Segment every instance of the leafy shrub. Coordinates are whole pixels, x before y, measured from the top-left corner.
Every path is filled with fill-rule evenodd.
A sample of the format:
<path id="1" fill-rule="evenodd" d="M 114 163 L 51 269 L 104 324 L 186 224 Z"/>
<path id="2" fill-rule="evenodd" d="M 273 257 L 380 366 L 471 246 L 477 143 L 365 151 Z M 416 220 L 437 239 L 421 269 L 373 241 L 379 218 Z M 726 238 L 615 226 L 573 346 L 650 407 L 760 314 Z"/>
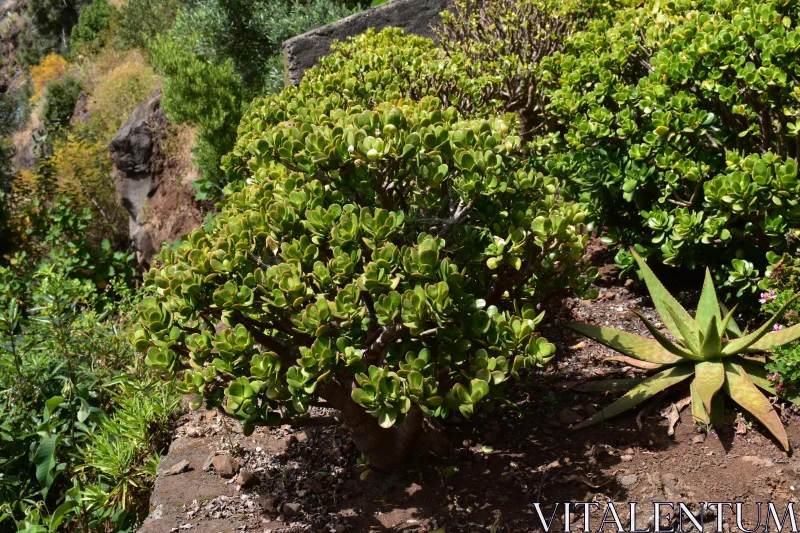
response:
<path id="1" fill-rule="evenodd" d="M 0 306 L 8 298 L 15 298 L 27 304 L 30 300 L 30 292 L 36 272 L 45 265 L 52 264 L 60 265 L 70 278 L 79 280 L 83 284 L 85 298 L 100 291 L 108 291 L 113 295 L 133 278 L 132 254 L 115 250 L 107 239 L 95 242 L 87 230 L 93 225 L 90 208 L 74 209 L 69 199 L 58 197 L 51 202 L 45 203 L 35 199 L 18 207 L 18 212 L 14 214 L 14 219 L 23 221 L 24 225 L 14 230 L 25 238 L 14 257 L 0 265 Z"/>
<path id="2" fill-rule="evenodd" d="M 0 515 L 24 531 L 57 531 L 63 524 L 80 531 L 108 531 L 111 524 L 121 531 L 146 514 L 146 495 L 155 461 L 166 446 L 167 424 L 178 402 L 173 389 L 150 380 L 125 340 L 129 305 L 102 306 L 100 313 L 82 303 L 86 296 L 83 285 L 52 266 L 39 270 L 34 279 L 30 312 L 14 298 L 4 303 L 0 316 L 0 388 L 4 397 L 0 411 L 0 436 L 5 444 L 0 450 Z"/>
<path id="3" fill-rule="evenodd" d="M 92 218 L 86 229 L 85 237 L 87 241 L 99 246 L 104 238 L 108 239 L 118 247 L 122 247 L 128 237 L 127 230 L 128 215 L 118 200 L 116 189 L 111 173 L 111 165 L 106 141 L 89 141 L 81 138 L 74 134 L 69 134 L 66 139 L 56 141 L 50 161 L 56 194 L 70 199 L 73 205 L 87 207 L 90 211 Z"/>
<path id="4" fill-rule="evenodd" d="M 45 93 L 45 102 L 42 113 L 42 117 L 48 132 L 56 134 L 64 131 L 69 124 L 74 112 L 77 103 L 83 90 L 83 88 L 79 81 L 69 75 L 48 83 Z"/>
<path id="5" fill-rule="evenodd" d="M 631 252 L 641 270 L 654 304 L 665 326 L 678 342 L 672 342 L 642 315 L 637 313 L 654 338 L 648 340 L 620 330 L 586 324 L 570 324 L 571 328 L 623 354 L 613 358 L 643 369 L 660 371 L 639 384 L 618 400 L 577 426 L 581 428 L 595 424 L 626 411 L 671 386 L 693 377 L 690 387 L 693 417 L 699 425 L 720 424 L 723 411 L 721 390 L 765 425 L 788 452 L 788 438 L 779 416 L 759 388 L 774 395 L 777 391 L 767 377 L 764 357 L 755 354 L 791 343 L 800 337 L 800 326 L 773 329 L 796 296 L 786 301 L 766 323 L 751 333 L 742 332 L 733 319 L 733 311 L 729 312 L 718 302 L 711 275 L 708 269 L 694 320 L 667 291 L 639 255 Z"/>
<path id="6" fill-rule="evenodd" d="M 532 66 L 533 109 L 522 97 L 524 113 L 533 113 L 531 154 L 544 171 L 570 180 L 565 193 L 581 201 L 596 220 L 608 228 L 606 239 L 610 244 L 623 244 L 617 261 L 627 272 L 636 266 L 626 246 L 634 245 L 641 254 L 674 266 L 690 268 L 710 264 L 718 286 L 726 285 L 738 295 L 755 293 L 760 280 L 784 253 L 797 253 L 797 164 L 796 84 L 793 76 L 800 39 L 792 21 L 798 19 L 797 5 L 771 1 L 722 2 L 711 0 L 696 2 L 680 1 L 664 4 L 648 0 L 638 7 L 608 5 L 614 9 L 599 10 L 575 30 L 564 33 L 558 47 Z M 531 65 L 531 48 L 514 44 L 536 42 L 541 26 L 521 26 L 506 36 L 492 18 L 484 19 L 485 10 L 475 9 L 469 17 L 450 17 L 449 37 L 468 44 L 449 46 L 457 61 L 487 69 L 489 78 L 467 92 L 476 100 L 475 90 L 520 83 L 516 65 Z M 527 0 L 507 4 L 505 17 L 525 8 Z M 512 92 L 505 108 L 521 105 Z M 769 287 L 768 278 L 760 286 Z"/>
<path id="7" fill-rule="evenodd" d="M 149 41 L 166 32 L 173 26 L 177 15 L 185 4 L 185 0 L 129 0 L 119 7 L 119 25 L 117 29 L 117 38 L 122 49 L 132 48 L 147 49 Z"/>
<path id="8" fill-rule="evenodd" d="M 135 343 L 154 367 L 182 374 L 181 391 L 196 395 L 193 404 L 217 407 L 243 421 L 246 433 L 258 424 L 307 423 L 309 406 L 319 398 L 341 412 L 359 447 L 375 468 L 390 469 L 401 461 L 421 432 L 424 417 L 445 417 L 456 410 L 466 417 L 503 401 L 505 383 L 527 369 L 541 368 L 552 358 L 554 347 L 534 331 L 541 317 L 534 304 L 552 290 L 567 286 L 582 294 L 589 282 L 578 273 L 587 236 L 582 233 L 585 212 L 558 199 L 559 181 L 525 169 L 526 159 L 520 156 L 520 140 L 502 119 L 466 120 L 431 96 L 415 101 L 397 96 L 391 69 L 405 70 L 406 60 L 417 61 L 431 42 L 415 38 L 405 55 L 389 56 L 390 50 L 404 51 L 402 33 L 391 29 L 376 36 L 373 31 L 347 45 L 364 53 L 350 57 L 339 49 L 297 87 L 254 102 L 239 128 L 239 140 L 224 166 L 239 185 L 208 229 L 196 229 L 176 248 L 162 251 L 162 265 L 145 276 L 154 296 L 143 300 Z"/>
<path id="9" fill-rule="evenodd" d="M 92 3 L 84 6 L 80 9 L 79 18 L 77 24 L 72 28 L 70 46 L 72 51 L 87 52 L 95 52 L 102 46 L 106 33 L 110 26 L 112 16 L 115 12 L 115 8 L 109 4 L 107 0 L 94 0 Z"/>
<path id="10" fill-rule="evenodd" d="M 129 54 L 123 62 L 108 72 L 99 79 L 93 88 L 89 106 L 94 131 L 101 139 L 110 140 L 117 132 L 124 121 L 130 116 L 137 106 L 154 92 L 158 87 L 159 81 L 152 69 L 139 54 Z"/>
<path id="11" fill-rule="evenodd" d="M 69 67 L 69 63 L 64 58 L 57 54 L 50 54 L 43 59 L 40 64 L 29 67 L 30 74 L 33 85 L 33 93 L 31 97 L 31 101 L 37 101 L 43 95 L 48 84 L 59 79 L 65 75 Z"/>
<path id="12" fill-rule="evenodd" d="M 156 71 L 164 76 L 163 105 L 171 120 L 179 122 L 190 121 L 199 126 L 194 162 L 202 171 L 202 178 L 195 182 L 199 199 L 219 197 L 226 178 L 220 168 L 221 158 L 231 150 L 236 138 L 236 130 L 243 113 L 253 98 L 266 92 L 279 91 L 283 86 L 283 74 L 281 48 L 283 40 L 352 13 L 354 9 L 330 0 L 313 0 L 309 2 L 262 0 L 247 2 L 237 0 L 199 1 L 188 5 L 180 14 L 172 30 L 154 42 L 150 49 Z"/>

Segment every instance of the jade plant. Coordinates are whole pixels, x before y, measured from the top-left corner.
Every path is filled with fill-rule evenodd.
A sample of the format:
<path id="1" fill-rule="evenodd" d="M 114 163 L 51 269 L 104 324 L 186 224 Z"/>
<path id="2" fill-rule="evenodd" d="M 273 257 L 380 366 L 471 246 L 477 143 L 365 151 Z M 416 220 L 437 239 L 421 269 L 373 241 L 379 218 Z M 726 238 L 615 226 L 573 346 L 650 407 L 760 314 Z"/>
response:
<path id="1" fill-rule="evenodd" d="M 387 470 L 399 465 L 431 422 L 456 413 L 465 418 L 503 403 L 507 382 L 549 363 L 555 347 L 535 330 L 542 317 L 535 304 L 559 287 L 585 294 L 595 271 L 580 272 L 587 235 L 582 208 L 559 200 L 560 182 L 528 169 L 515 130 L 502 119 L 471 120 L 432 97 L 414 100 L 398 96 L 391 71 L 407 67 L 415 52 L 404 48 L 402 34 L 392 31 L 360 37 L 344 48 L 359 50 L 358 55 L 336 52 L 298 86 L 255 102 L 239 127 L 239 140 L 224 165 L 233 182 L 219 214 L 209 224 L 190 233 L 181 244 L 165 249 L 146 280 L 154 295 L 143 302 L 135 342 L 151 366 L 177 375 L 181 390 L 192 396 L 192 407 L 216 408 L 242 422 L 246 434 L 258 425 L 344 423 L 372 468 Z"/>
<path id="2" fill-rule="evenodd" d="M 735 307 L 729 311 L 718 301 L 711 276 L 708 270 L 694 319 L 669 293 L 638 254 L 631 251 L 641 271 L 658 314 L 675 341 L 669 339 L 641 313 L 636 313 L 653 337 L 649 339 L 611 328 L 579 323 L 569 324 L 572 329 L 623 354 L 613 358 L 639 368 L 659 372 L 645 380 L 616 401 L 576 427 L 581 428 L 593 425 L 630 409 L 665 389 L 689 379 L 692 409 L 695 421 L 700 424 L 713 424 L 721 421 L 723 392 L 767 427 L 785 449 L 790 449 L 787 436 L 779 417 L 769 401 L 759 389 L 775 394 L 774 386 L 766 377 L 764 352 L 800 338 L 800 325 L 775 330 L 774 326 L 797 296 L 786 301 L 761 327 L 750 333 L 742 332 L 733 319 Z"/>

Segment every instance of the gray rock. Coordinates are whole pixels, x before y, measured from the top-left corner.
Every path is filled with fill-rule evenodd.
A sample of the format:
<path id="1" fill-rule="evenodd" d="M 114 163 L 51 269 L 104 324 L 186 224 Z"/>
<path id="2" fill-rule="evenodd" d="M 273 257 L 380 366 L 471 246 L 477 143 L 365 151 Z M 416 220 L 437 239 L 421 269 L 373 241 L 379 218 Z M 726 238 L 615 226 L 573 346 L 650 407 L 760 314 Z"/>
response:
<path id="1" fill-rule="evenodd" d="M 620 484 L 624 487 L 629 488 L 635 485 L 638 481 L 638 475 L 634 474 L 624 475 L 617 478 Z"/>
<path id="2" fill-rule="evenodd" d="M 182 460 L 177 463 L 165 471 L 163 475 L 167 476 L 176 475 L 180 474 L 189 470 L 190 463 L 186 460 Z"/>
<path id="3" fill-rule="evenodd" d="M 296 516 L 300 513 L 302 508 L 301 504 L 292 502 L 289 502 L 284 504 L 282 508 L 282 512 L 288 517 Z"/>
<path id="4" fill-rule="evenodd" d="M 195 199 L 191 183 L 199 177 L 199 173 L 192 172 L 188 150 L 177 159 L 163 154 L 162 145 L 167 137 L 170 123 L 161 105 L 161 92 L 157 91 L 138 106 L 129 118 L 125 121 L 109 144 L 110 156 L 114 165 L 113 174 L 115 184 L 122 206 L 129 212 L 129 224 L 128 231 L 140 268 L 148 269 L 152 258 L 164 241 L 170 242 L 184 235 L 202 223 L 202 209 Z"/>
<path id="5" fill-rule="evenodd" d="M 407 33 L 435 39 L 432 27 L 440 21 L 440 13 L 452 7 L 452 0 L 394 0 L 292 38 L 283 43 L 285 76 L 285 85 L 298 84 L 306 70 L 314 66 L 320 58 L 328 54 L 333 40 L 340 40 L 363 33 L 370 28 L 378 30 L 388 27 L 399 27 Z"/>

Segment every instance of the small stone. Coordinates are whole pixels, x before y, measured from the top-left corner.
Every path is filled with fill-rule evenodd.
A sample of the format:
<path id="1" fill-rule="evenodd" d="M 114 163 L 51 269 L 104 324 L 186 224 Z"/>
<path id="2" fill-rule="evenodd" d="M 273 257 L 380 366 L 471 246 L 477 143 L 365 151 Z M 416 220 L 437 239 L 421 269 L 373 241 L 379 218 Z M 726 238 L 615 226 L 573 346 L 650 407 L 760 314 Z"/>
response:
<path id="1" fill-rule="evenodd" d="M 216 472 L 220 477 L 228 479 L 233 477 L 238 471 L 240 466 L 238 460 L 237 460 L 229 455 L 217 455 L 212 460 L 212 464 Z"/>
<path id="2" fill-rule="evenodd" d="M 624 283 L 624 287 L 628 289 L 632 288 L 634 284 L 634 280 L 632 278 L 628 278 Z"/>
<path id="3" fill-rule="evenodd" d="M 182 460 L 171 467 L 164 472 L 164 476 L 171 476 L 180 474 L 189 470 L 189 462 L 186 460 Z"/>
<path id="4" fill-rule="evenodd" d="M 301 509 L 301 504 L 297 503 L 289 502 L 291 503 L 285 503 L 282 508 L 282 512 L 288 517 L 295 516 L 300 513 Z"/>
<path id="5" fill-rule="evenodd" d="M 416 483 L 413 483 L 405 489 L 405 492 L 408 496 L 412 496 L 423 489 L 423 487 Z"/>
<path id="6" fill-rule="evenodd" d="M 343 533 L 346 531 L 346 527 L 345 526 L 341 524 L 337 524 L 334 528 L 334 531 L 337 533 Z"/>
<path id="7" fill-rule="evenodd" d="M 638 481 L 638 475 L 634 474 L 619 476 L 618 479 L 619 483 L 624 487 L 631 487 L 635 485 Z"/>
<path id="8" fill-rule="evenodd" d="M 212 467 L 213 461 L 217 454 L 215 453 L 211 453 L 206 459 L 203 464 L 202 469 L 204 471 L 208 471 Z"/>
<path id="9" fill-rule="evenodd" d="M 262 508 L 266 511 L 270 513 L 276 513 L 278 508 L 278 500 L 274 497 L 270 495 L 263 494 L 258 497 L 258 501 Z"/>
<path id="10" fill-rule="evenodd" d="M 557 415 L 558 420 L 563 424 L 568 426 L 577 423 L 581 421 L 581 417 L 578 413 L 571 409 L 562 409 Z"/>
<path id="11" fill-rule="evenodd" d="M 620 460 L 624 462 L 629 462 L 633 460 L 633 455 L 622 455 L 621 457 L 620 455 Z"/>
<path id="12" fill-rule="evenodd" d="M 705 434 L 698 434 L 691 440 L 692 444 L 700 444 L 704 443 L 706 436 Z"/>
<path id="13" fill-rule="evenodd" d="M 215 411 L 209 411 L 205 412 L 204 417 L 207 422 L 213 422 L 216 420 L 217 414 Z"/>
<path id="14" fill-rule="evenodd" d="M 257 485 L 259 481 L 258 477 L 248 470 L 244 469 L 241 469 L 236 479 L 236 483 L 243 488 L 248 488 Z"/>

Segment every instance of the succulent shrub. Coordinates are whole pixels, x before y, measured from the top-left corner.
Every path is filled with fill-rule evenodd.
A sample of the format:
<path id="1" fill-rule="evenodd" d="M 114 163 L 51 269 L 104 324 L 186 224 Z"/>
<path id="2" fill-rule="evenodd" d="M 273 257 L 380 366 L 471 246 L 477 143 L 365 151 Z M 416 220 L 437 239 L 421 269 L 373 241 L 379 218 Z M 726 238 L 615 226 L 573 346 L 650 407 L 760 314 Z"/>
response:
<path id="1" fill-rule="evenodd" d="M 392 73 L 404 70 L 418 52 L 402 48 L 402 35 L 393 30 L 359 37 L 327 59 L 298 86 L 254 102 L 239 128 L 239 140 L 224 165 L 235 186 L 212 223 L 189 234 L 179 246 L 163 250 L 159 264 L 145 278 L 155 295 L 143 301 L 135 342 L 152 366 L 179 374 L 181 391 L 194 395 L 193 405 L 219 409 L 243 422 L 246 433 L 263 424 L 314 424 L 310 409 L 320 404 L 340 412 L 357 445 L 376 469 L 389 469 L 400 463 L 419 437 L 425 419 L 443 418 L 456 411 L 467 418 L 480 409 L 490 410 L 503 401 L 506 382 L 526 370 L 544 367 L 553 356 L 554 347 L 535 330 L 542 317 L 534 305 L 548 292 L 565 286 L 584 293 L 590 278 L 579 273 L 586 238 L 582 208 L 559 200 L 559 181 L 529 170 L 519 152 L 520 140 L 502 119 L 468 120 L 432 96 L 413 101 L 398 94 Z M 348 49 L 360 49 L 363 54 L 348 56 Z"/>
<path id="2" fill-rule="evenodd" d="M 553 38 L 543 38 L 541 24 L 509 25 L 515 13 L 538 13 L 530 0 L 488 3 L 485 9 L 467 1 L 456 16 L 447 16 L 442 40 L 454 63 L 475 70 L 469 82 L 459 82 L 469 101 L 516 111 L 523 117 L 532 155 L 542 171 L 569 180 L 565 194 L 582 202 L 605 231 L 607 243 L 624 245 L 617 258 L 626 273 L 636 267 L 628 247 L 635 245 L 640 254 L 676 267 L 711 266 L 717 287 L 728 286 L 738 296 L 769 287 L 772 268 L 797 254 L 800 221 L 796 198 L 800 185 L 797 172 L 800 85 L 795 78 L 800 40 L 798 4 L 767 0 L 646 1 L 636 7 L 610 2 L 584 5 L 585 16 L 560 17 L 570 4 L 548 13 Z"/>
<path id="3" fill-rule="evenodd" d="M 758 389 L 776 394 L 775 386 L 768 380 L 764 366 L 766 362 L 762 352 L 788 344 L 800 337 L 800 325 L 783 328 L 774 328 L 785 311 L 797 297 L 789 298 L 761 327 L 750 333 L 742 332 L 733 319 L 735 308 L 728 312 L 718 301 L 711 276 L 708 271 L 694 318 L 671 296 L 639 255 L 633 250 L 632 255 L 640 268 L 654 304 L 666 328 L 676 340 L 670 340 L 641 314 L 637 314 L 654 338 L 647 339 L 622 331 L 595 325 L 574 323 L 569 326 L 580 333 L 623 354 L 615 358 L 633 366 L 658 372 L 635 387 L 612 404 L 577 426 L 581 428 L 595 424 L 626 411 L 665 389 L 691 378 L 690 389 L 693 415 L 696 422 L 702 424 L 718 423 L 722 414 L 723 392 L 765 425 L 785 449 L 789 449 L 788 438 L 779 417 L 768 400 Z"/>
<path id="4" fill-rule="evenodd" d="M 511 2 L 504 0 L 455 0 L 452 11 L 442 12 L 442 21 L 437 30 L 444 52 L 438 61 L 427 64 L 417 84 L 428 87 L 449 104 L 466 113 L 484 113 L 513 112 L 519 116 L 521 138 L 528 140 L 561 130 L 561 125 L 551 117 L 548 108 L 550 93 L 557 80 L 552 77 L 548 61 L 551 56 L 564 50 L 569 36 L 586 25 L 587 20 L 610 12 L 613 2 L 533 0 L 519 0 Z"/>

